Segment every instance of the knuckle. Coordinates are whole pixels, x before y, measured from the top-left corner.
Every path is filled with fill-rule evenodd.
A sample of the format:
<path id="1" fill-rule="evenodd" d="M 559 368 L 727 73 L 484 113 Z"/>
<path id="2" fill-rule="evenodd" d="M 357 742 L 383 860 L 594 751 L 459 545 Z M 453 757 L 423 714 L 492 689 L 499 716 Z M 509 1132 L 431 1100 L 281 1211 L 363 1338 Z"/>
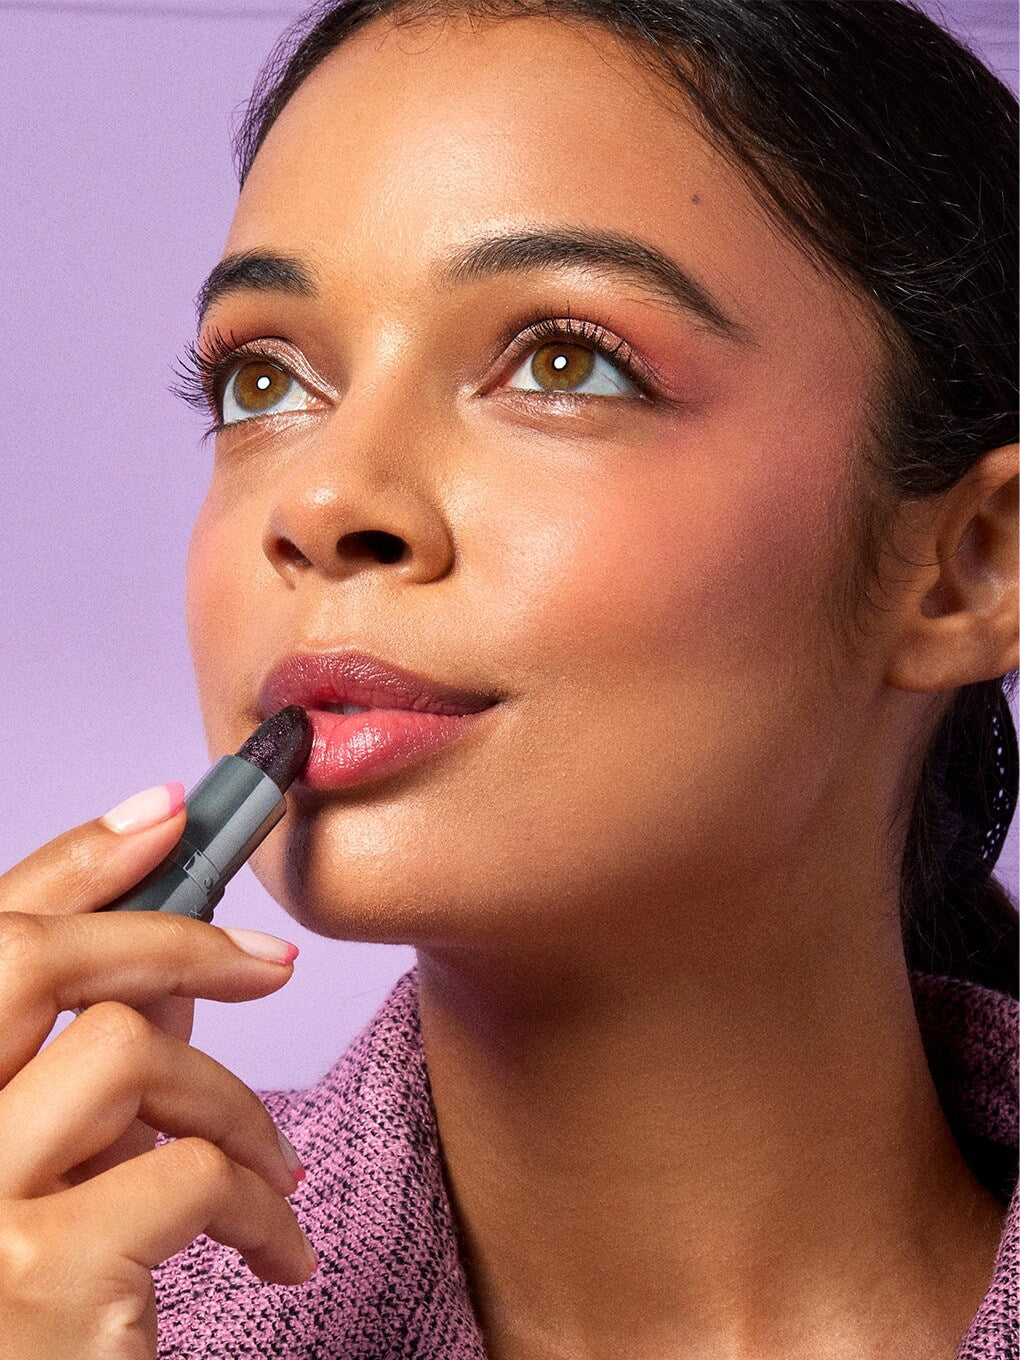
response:
<path id="1" fill-rule="evenodd" d="M 201 930 L 211 929 L 203 923 L 172 912 L 151 913 L 156 923 L 154 928 L 160 931 L 160 947 L 166 962 L 167 975 L 183 986 L 187 985 L 186 972 L 196 958 L 199 950 L 208 949 L 208 936 L 196 934 L 196 926 Z"/>
<path id="2" fill-rule="evenodd" d="M 0 1276 L 5 1294 L 12 1290 L 21 1295 L 42 1292 L 40 1284 L 52 1266 L 52 1254 L 45 1243 L 26 1221 L 11 1212 L 8 1206 L 0 1226 Z"/>
<path id="3" fill-rule="evenodd" d="M 0 912 L 0 964 L 6 963 L 16 965 L 20 971 L 28 959 L 38 950 L 45 935 L 45 925 L 41 919 L 31 914 L 17 911 Z"/>
<path id="4" fill-rule="evenodd" d="M 178 1157 L 183 1159 L 187 1172 L 211 1192 L 221 1192 L 235 1180 L 234 1166 L 227 1154 L 216 1144 L 197 1136 L 185 1136 L 174 1141 Z"/>
<path id="5" fill-rule="evenodd" d="M 140 1045 L 150 1043 L 151 1029 L 149 1022 L 136 1010 L 125 1003 L 113 1000 L 103 1000 L 92 1005 L 82 1012 L 77 1023 L 89 1027 L 89 1042 L 101 1044 L 107 1049 L 123 1054 L 125 1050 L 136 1050 Z"/>

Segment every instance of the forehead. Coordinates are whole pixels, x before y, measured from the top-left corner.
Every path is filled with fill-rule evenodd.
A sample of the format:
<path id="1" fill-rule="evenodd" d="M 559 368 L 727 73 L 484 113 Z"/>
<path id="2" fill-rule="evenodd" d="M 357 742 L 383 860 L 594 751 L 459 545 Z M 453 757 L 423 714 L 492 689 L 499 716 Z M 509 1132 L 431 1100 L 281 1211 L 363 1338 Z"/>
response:
<path id="1" fill-rule="evenodd" d="M 640 60 L 631 46 L 596 24 L 537 16 L 485 21 L 455 16 L 406 26 L 376 19 L 335 49 L 302 83 L 283 109 L 257 155 L 239 200 L 225 252 L 274 248 L 309 260 L 323 277 L 372 279 L 380 304 L 425 284 L 429 263 L 484 233 L 547 226 L 584 226 L 622 232 L 644 240 L 710 283 L 711 291 L 747 329 L 765 339 L 810 330 L 818 346 L 829 341 L 858 355 L 863 369 L 878 355 L 864 307 L 844 285 L 818 270 L 765 213 L 737 170 L 710 144 L 679 91 Z"/>

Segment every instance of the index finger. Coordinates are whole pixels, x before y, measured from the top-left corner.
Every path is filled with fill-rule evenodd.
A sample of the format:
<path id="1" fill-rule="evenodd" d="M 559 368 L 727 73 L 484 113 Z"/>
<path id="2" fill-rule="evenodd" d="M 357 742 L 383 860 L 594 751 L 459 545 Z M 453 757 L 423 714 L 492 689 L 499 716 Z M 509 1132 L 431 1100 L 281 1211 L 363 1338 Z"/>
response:
<path id="1" fill-rule="evenodd" d="M 223 928 L 187 917 L 151 911 L 45 918 L 16 912 L 0 913 L 0 1087 L 37 1053 L 61 1011 L 115 999 L 137 1008 L 171 995 L 237 1002 L 262 997 L 278 989 L 292 976 L 295 947 L 281 940 L 279 961 L 250 954 L 243 945 L 244 936 L 258 933 L 240 931 L 241 945 Z M 264 943 L 275 937 L 260 936 Z"/>
<path id="2" fill-rule="evenodd" d="M 97 910 L 136 884 L 168 854 L 180 838 L 187 820 L 183 784 L 171 783 L 146 790 L 110 812 L 71 829 L 45 843 L 0 876 L 0 909 L 43 915 L 67 915 Z M 142 815 L 123 817 L 120 810 L 133 804 L 143 809 Z"/>

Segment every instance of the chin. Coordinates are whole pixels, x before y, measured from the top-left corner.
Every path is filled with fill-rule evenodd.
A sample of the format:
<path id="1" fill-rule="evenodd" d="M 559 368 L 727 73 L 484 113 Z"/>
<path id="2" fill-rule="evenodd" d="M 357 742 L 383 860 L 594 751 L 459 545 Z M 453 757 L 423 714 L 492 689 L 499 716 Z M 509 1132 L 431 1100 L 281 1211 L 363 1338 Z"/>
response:
<path id="1" fill-rule="evenodd" d="M 361 864 L 339 873 L 345 857 L 314 842 L 313 821 L 285 819 L 252 855 L 247 863 L 265 890 L 291 918 L 310 931 L 326 938 L 365 942 L 407 944 L 414 933 L 415 905 L 402 901 L 401 889 L 391 882 L 384 885 Z"/>

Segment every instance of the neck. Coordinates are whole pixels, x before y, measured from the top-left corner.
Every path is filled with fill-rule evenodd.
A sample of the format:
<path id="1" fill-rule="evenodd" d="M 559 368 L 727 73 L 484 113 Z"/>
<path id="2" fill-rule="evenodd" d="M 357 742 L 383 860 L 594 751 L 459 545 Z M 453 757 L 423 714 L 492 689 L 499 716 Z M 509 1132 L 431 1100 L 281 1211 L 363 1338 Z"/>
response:
<path id="1" fill-rule="evenodd" d="M 658 944 L 654 957 L 599 951 L 568 966 L 538 956 L 418 950 L 423 1039 L 451 1201 L 464 1236 L 468 1276 L 491 1360 L 602 1360 L 611 1356 L 775 1357 L 938 1353 L 966 1330 L 990 1280 L 1005 1211 L 969 1170 L 945 1120 L 923 1051 L 893 909 L 881 912 L 850 900 L 821 913 L 817 902 L 758 895 L 742 903 L 673 901 L 671 921 L 740 921 L 741 930 L 714 932 L 727 951 L 713 959 L 686 938 Z M 824 938 L 836 921 L 843 931 L 839 942 Z"/>

